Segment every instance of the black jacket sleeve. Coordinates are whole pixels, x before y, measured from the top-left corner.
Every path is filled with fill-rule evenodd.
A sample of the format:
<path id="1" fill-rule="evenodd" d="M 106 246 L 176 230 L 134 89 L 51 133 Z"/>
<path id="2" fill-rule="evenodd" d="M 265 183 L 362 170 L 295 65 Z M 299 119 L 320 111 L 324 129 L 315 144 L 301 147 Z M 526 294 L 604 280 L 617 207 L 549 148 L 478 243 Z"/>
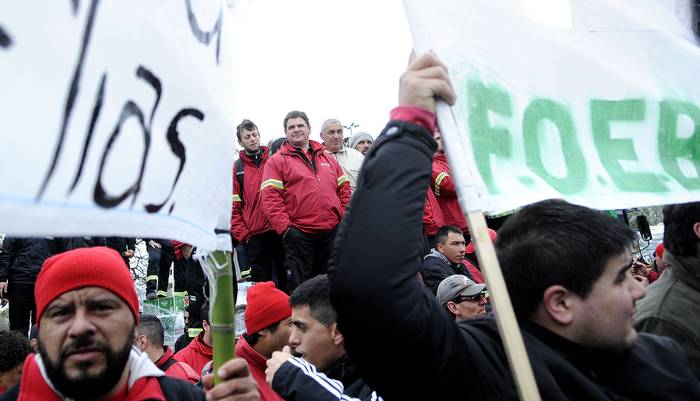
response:
<path id="1" fill-rule="evenodd" d="M 336 401 L 340 400 L 351 401 L 371 401 L 375 400 L 379 401 L 383 400 L 375 392 L 371 392 L 368 396 L 361 398 L 355 398 L 344 395 L 344 387 L 342 382 L 331 379 L 324 374 L 317 371 L 313 365 L 299 358 L 292 358 L 282 364 L 275 374 L 272 383 L 272 387 L 281 397 L 287 401 L 303 401 L 307 400 L 322 401 Z"/>
<path id="2" fill-rule="evenodd" d="M 10 237 L 6 237 L 3 242 L 2 251 L 0 254 L 0 281 L 4 282 L 8 280 L 9 276 L 9 270 L 13 262 L 16 245 L 16 239 Z"/>
<path id="3" fill-rule="evenodd" d="M 480 333 L 470 333 L 469 327 L 456 325 L 440 308 L 432 293 L 419 282 L 417 275 L 421 265 L 420 247 L 425 190 L 430 181 L 432 156 L 437 146 L 429 133 L 422 127 L 392 120 L 372 148 L 362 168 L 356 190 L 338 232 L 330 264 L 332 302 L 338 314 L 339 329 L 344 334 L 346 349 L 368 385 L 387 399 L 447 399 L 451 395 L 469 392 L 476 396 L 488 387 L 498 386 L 505 372 L 496 372 L 493 364 L 488 362 L 488 355 L 474 338 Z"/>

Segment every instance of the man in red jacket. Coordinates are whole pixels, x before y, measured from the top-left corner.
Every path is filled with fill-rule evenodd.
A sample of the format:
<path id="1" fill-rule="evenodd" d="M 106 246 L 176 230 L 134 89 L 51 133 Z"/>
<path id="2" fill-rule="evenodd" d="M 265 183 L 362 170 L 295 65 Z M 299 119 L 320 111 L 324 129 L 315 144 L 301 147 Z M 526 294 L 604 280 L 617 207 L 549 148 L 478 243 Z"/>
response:
<path id="1" fill-rule="evenodd" d="M 197 383 L 201 377 L 199 373 L 195 372 L 193 368 L 184 362 L 180 362 L 174 359 L 172 349 L 168 346 L 164 346 L 164 329 L 160 320 L 157 316 L 150 314 L 140 315 L 138 326 L 137 324 L 136 329 L 134 344 L 141 352 L 147 354 L 151 361 L 168 376 L 179 379 Z"/>
<path id="2" fill-rule="evenodd" d="M 257 126 L 251 121 L 246 119 L 237 127 L 236 132 L 239 145 L 243 147 L 239 155 L 239 160 L 234 164 L 233 177 L 233 203 L 231 223 L 231 232 L 235 239 L 247 247 L 251 277 L 254 282 L 271 281 L 273 265 L 275 269 L 278 288 L 285 292 L 287 285 L 287 275 L 284 263 L 284 249 L 281 237 L 273 229 L 268 218 L 263 211 L 260 186 L 263 180 L 263 171 L 269 157 L 269 148 L 260 145 L 260 139 Z"/>
<path id="3" fill-rule="evenodd" d="M 450 172 L 443 146 L 440 132 L 436 130 L 434 138 L 438 146 L 433 159 L 431 179 L 431 186 L 441 208 L 444 219 L 446 225 L 456 226 L 463 232 L 465 239 L 470 240 L 469 231 L 465 217 L 459 204 L 455 187 Z"/>
<path id="4" fill-rule="evenodd" d="M 178 352 L 174 356 L 175 360 L 186 363 L 194 369 L 197 373 L 201 374 L 204 367 L 213 357 L 212 346 L 211 329 L 209 323 L 209 302 L 207 299 L 202 306 L 201 311 L 203 331 L 189 342 L 188 346 Z"/>
<path id="5" fill-rule="evenodd" d="M 1 401 L 28 400 L 57 401 L 70 399 L 124 401 L 148 400 L 185 401 L 205 401 L 204 393 L 193 384 L 168 377 L 149 360 L 148 356 L 133 349 L 134 329 L 139 320 L 139 302 L 129 271 L 123 268 L 123 261 L 118 252 L 105 247 L 75 249 L 47 259 L 38 275 L 34 292 L 40 341 L 38 355 L 29 355 L 24 363 L 20 383 L 0 396 Z M 258 394 L 242 359 L 234 359 L 224 364 L 218 372 L 227 378 L 210 390 L 209 399 L 248 400 Z M 206 383 L 211 387 L 211 381 L 208 377 Z"/>
<path id="6" fill-rule="evenodd" d="M 310 129 L 309 120 L 305 113 L 298 111 L 290 111 L 284 119 L 286 139 L 279 151 L 269 159 L 264 169 L 263 182 L 261 186 L 263 208 L 274 230 L 283 237 L 285 250 L 285 265 L 288 271 L 288 288 L 290 292 L 306 279 L 326 272 L 331 246 L 336 227 L 339 223 L 351 196 L 351 189 L 347 178 L 331 152 L 327 151 L 319 142 L 309 140 Z"/>
<path id="7" fill-rule="evenodd" d="M 263 282 L 252 286 L 247 293 L 247 303 L 245 313 L 245 319 L 246 333 L 239 337 L 236 347 L 236 355 L 246 360 L 253 378 L 257 382 L 261 397 L 261 401 L 283 401 L 282 397 L 273 390 L 266 381 L 266 363 L 275 351 L 281 351 L 288 343 L 291 332 L 291 309 L 288 296 L 276 288 L 272 282 Z"/>

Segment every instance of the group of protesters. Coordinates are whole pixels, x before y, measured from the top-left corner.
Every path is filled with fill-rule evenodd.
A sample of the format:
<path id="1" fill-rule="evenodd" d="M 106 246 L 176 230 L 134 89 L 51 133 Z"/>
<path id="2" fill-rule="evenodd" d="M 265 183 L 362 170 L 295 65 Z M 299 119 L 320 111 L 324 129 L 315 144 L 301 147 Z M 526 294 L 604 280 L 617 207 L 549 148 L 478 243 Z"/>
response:
<path id="1" fill-rule="evenodd" d="M 249 259 L 240 266 L 256 283 L 248 289 L 244 317 L 246 332 L 236 340 L 236 357 L 212 372 L 212 328 L 205 293 L 196 293 L 187 310 L 201 321 L 202 331 L 176 353 L 164 343 L 163 324 L 156 316 L 139 313 L 139 301 L 126 262 L 134 245 L 126 242 L 115 249 L 98 245 L 46 251 L 32 278 L 18 280 L 13 268 L 23 248 L 11 244 L 27 239 L 6 239 L 6 262 L 0 265 L 0 294 L 21 290 L 35 305 L 18 332 L 0 333 L 0 400 L 214 400 L 362 400 L 519 399 L 515 382 L 487 294 L 488 290 L 467 223 L 460 208 L 434 116 L 437 99 L 453 104 L 455 96 L 443 64 L 430 52 L 412 61 L 400 81 L 399 106 L 391 111 L 391 120 L 378 138 L 359 133 L 344 141 L 342 122 L 331 118 L 321 125 L 322 144 L 309 139 L 311 128 L 305 112 L 292 111 L 283 119 L 286 136 L 276 151 L 261 145 L 257 125 L 246 119 L 235 130 L 242 151 L 233 168 L 232 238 Z M 685 400 L 700 399 L 700 323 L 696 318 L 700 308 L 700 202 L 664 207 L 664 247 L 657 250 L 660 269 L 653 274 L 635 265 L 631 250 L 635 236 L 627 226 L 598 211 L 559 200 L 547 200 L 523 207 L 490 232 L 542 399 L 631 400 Z M 176 291 L 190 291 L 188 270 L 202 271 L 191 256 L 197 251 L 185 243 L 149 239 L 147 245 L 153 266 L 170 265 L 169 246 L 177 262 Z M 157 297 L 164 277 L 154 270 L 147 297 Z M 29 315 L 36 321 L 36 344 L 27 339 Z M 201 278 L 189 280 L 202 288 Z"/>

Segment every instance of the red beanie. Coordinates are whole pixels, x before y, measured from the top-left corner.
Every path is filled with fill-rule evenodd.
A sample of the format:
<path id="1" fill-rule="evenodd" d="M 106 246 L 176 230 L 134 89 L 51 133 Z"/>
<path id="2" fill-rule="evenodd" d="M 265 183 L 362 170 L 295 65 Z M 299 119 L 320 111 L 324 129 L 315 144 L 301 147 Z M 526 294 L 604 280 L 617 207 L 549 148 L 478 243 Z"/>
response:
<path id="1" fill-rule="evenodd" d="M 273 282 L 269 281 L 256 284 L 248 289 L 247 296 L 247 303 L 245 311 L 245 320 L 246 330 L 248 334 L 254 334 L 273 324 L 291 316 L 291 308 L 289 304 L 289 297 L 283 292 L 275 287 Z"/>
<path id="2" fill-rule="evenodd" d="M 658 257 L 663 258 L 664 249 L 663 242 L 660 242 L 657 246 L 655 250 L 655 255 L 660 256 Z"/>
<path id="3" fill-rule="evenodd" d="M 50 257 L 45 261 L 37 278 L 34 293 L 37 315 L 36 321 L 38 325 L 44 310 L 52 301 L 67 292 L 85 287 L 100 287 L 108 290 L 124 300 L 134 316 L 135 323 L 138 323 L 139 302 L 129 270 L 125 268 L 124 261 L 116 251 L 106 247 L 93 247 L 76 249 Z"/>

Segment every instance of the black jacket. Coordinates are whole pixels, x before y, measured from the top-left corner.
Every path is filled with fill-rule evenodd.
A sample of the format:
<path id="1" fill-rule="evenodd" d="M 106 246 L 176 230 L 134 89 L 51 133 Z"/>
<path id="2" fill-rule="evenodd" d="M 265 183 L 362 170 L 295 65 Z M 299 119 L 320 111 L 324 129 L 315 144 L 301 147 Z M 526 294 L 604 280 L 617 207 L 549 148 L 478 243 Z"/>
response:
<path id="1" fill-rule="evenodd" d="M 105 242 L 106 246 L 118 252 L 121 256 L 127 249 L 133 251 L 135 250 L 136 242 L 135 238 L 119 237 L 106 237 Z"/>
<path id="2" fill-rule="evenodd" d="M 419 244 L 422 236 L 422 215 L 425 198 L 424 190 L 430 179 L 432 157 L 437 146 L 425 128 L 402 122 L 390 122 L 369 153 L 360 174 L 358 186 L 339 229 L 334 250 L 331 259 L 331 295 L 347 350 L 366 382 L 387 400 L 518 400 L 513 379 L 494 319 L 486 318 L 456 324 L 440 307 L 430 291 L 415 278 L 421 264 Z M 633 350 L 619 354 L 586 350 L 534 325 L 524 325 L 523 337 L 543 400 L 700 400 L 700 388 L 681 349 L 669 339 L 641 334 Z"/>
<path id="3" fill-rule="evenodd" d="M 421 272 L 425 284 L 436 296 L 437 292 L 437 289 L 442 280 L 452 275 L 457 274 L 466 275 L 469 279 L 474 280 L 464 264 L 451 264 L 447 258 L 436 250 L 432 249 L 430 253 L 426 255 L 422 263 Z"/>
<path id="4" fill-rule="evenodd" d="M 281 365 L 275 374 L 272 383 L 272 388 L 283 398 L 287 401 L 301 401 L 312 400 L 316 401 L 335 400 L 382 400 L 379 396 L 367 386 L 357 373 L 349 358 L 345 355 L 324 373 L 317 372 L 313 365 L 300 358 L 292 358 Z"/>
<path id="5" fill-rule="evenodd" d="M 83 248 L 93 247 L 98 246 L 106 246 L 106 241 L 105 237 L 58 237 L 54 239 L 54 246 L 57 253 L 61 253 L 76 249 Z"/>
<path id="6" fill-rule="evenodd" d="M 3 245 L 3 251 L 0 255 L 0 281 L 4 281 L 9 280 L 10 283 L 23 284 L 32 284 L 34 283 L 44 261 L 54 253 L 51 240 L 44 238 L 13 238 L 9 236 L 5 238 Z"/>

